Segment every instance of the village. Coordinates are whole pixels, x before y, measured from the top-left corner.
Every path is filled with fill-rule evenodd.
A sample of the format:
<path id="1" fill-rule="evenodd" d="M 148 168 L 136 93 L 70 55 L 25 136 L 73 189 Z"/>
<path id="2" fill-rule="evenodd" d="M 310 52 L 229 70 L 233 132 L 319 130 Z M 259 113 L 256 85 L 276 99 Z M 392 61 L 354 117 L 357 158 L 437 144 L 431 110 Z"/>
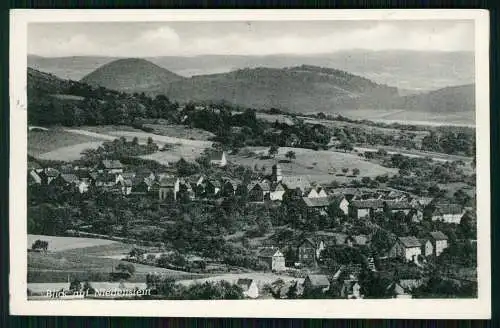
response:
<path id="1" fill-rule="evenodd" d="M 250 265 L 232 263 L 213 256 L 203 256 L 203 244 L 198 252 L 174 253 L 163 243 L 151 242 L 123 235 L 124 227 L 107 234 L 96 232 L 88 222 L 71 226 L 62 234 L 67 236 L 109 239 L 130 244 L 130 253 L 121 259 L 128 263 L 137 263 L 203 274 L 209 274 L 209 278 L 194 279 L 187 283 L 225 280 L 239 286 L 246 298 L 345 298 L 349 299 L 389 297 L 403 298 L 426 297 L 426 291 L 436 287 L 428 284 L 436 284 L 434 275 L 448 275 L 447 264 L 464 255 L 448 252 L 447 248 L 475 247 L 475 238 L 456 237 L 456 231 L 466 224 L 475 226 L 474 208 L 417 195 L 390 187 L 380 187 L 321 184 L 302 176 L 284 174 L 277 159 L 270 172 L 259 172 L 246 179 L 224 174 L 231 165 L 226 151 L 212 149 L 206 155 L 211 173 L 179 174 L 178 166 L 159 171 L 135 165 L 129 167 L 117 159 L 102 159 L 93 167 L 64 164 L 41 167 L 36 161 L 29 161 L 28 176 L 28 188 L 44 188 L 76 194 L 109 193 L 133 203 L 148 199 L 160 209 L 172 210 L 185 205 L 226 207 L 228 200 L 244 200 L 243 207 L 273 209 L 288 217 L 276 224 L 271 217 L 272 224 L 253 239 L 249 231 L 232 234 L 258 263 Z M 467 289 L 476 282 L 474 274 L 465 277 L 450 276 L 451 287 Z M 147 287 L 159 291 L 160 279 L 152 272 L 147 275 Z M 168 219 L 157 226 L 171 226 L 174 232 L 179 223 Z M 257 278 L 262 271 L 272 274 L 274 278 Z M 412 227 L 401 230 L 396 228 L 400 223 Z M 453 231 L 454 236 L 449 236 L 440 227 Z M 40 251 L 39 243 L 29 251 Z M 349 173 L 338 168 L 339 175 Z M 224 236 L 225 241 L 231 241 L 231 236 Z M 125 282 L 130 277 L 126 274 L 122 277 Z M 360 174 L 353 167 L 351 174 Z M 316 228 L 303 228 L 310 224 Z M 441 260 L 444 252 L 447 260 Z"/>

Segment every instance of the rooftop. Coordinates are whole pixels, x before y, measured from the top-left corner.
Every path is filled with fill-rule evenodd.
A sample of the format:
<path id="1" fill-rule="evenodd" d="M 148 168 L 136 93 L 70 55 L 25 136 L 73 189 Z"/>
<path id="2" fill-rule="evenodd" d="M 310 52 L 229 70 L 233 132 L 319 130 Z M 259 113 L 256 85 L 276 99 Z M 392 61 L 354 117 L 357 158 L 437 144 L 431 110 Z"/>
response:
<path id="1" fill-rule="evenodd" d="M 421 245 L 420 240 L 413 236 L 408 236 L 406 237 L 399 237 L 398 240 L 407 248 L 417 247 L 421 247 Z"/>

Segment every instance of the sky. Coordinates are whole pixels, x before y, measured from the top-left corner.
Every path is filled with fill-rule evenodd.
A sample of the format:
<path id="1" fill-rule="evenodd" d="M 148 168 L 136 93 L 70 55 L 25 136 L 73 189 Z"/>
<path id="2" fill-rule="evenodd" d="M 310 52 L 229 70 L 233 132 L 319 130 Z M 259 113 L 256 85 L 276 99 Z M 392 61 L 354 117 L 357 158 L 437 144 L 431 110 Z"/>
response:
<path id="1" fill-rule="evenodd" d="M 44 23 L 30 23 L 28 27 L 28 53 L 48 57 L 77 56 L 109 56 L 132 57 L 216 55 L 272 55 L 279 54 L 312 55 L 352 49 L 387 50 L 474 51 L 474 20 L 427 20 L 425 21 L 306 21 L 208 22 L 177 22 L 159 23 L 132 22 Z"/>

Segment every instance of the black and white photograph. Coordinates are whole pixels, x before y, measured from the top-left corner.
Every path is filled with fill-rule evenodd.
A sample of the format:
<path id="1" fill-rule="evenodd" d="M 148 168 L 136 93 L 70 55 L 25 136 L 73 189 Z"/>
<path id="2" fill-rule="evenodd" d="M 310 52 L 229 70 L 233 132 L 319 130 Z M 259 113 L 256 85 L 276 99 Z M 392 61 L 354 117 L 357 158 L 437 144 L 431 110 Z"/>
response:
<path id="1" fill-rule="evenodd" d="M 254 314 L 282 307 L 280 315 L 290 306 L 289 315 L 354 317 L 359 313 L 385 313 L 486 318 L 490 315 L 488 33 L 488 12 L 474 10 L 414 12 L 410 10 L 376 11 L 314 11 L 317 16 L 297 11 L 233 11 L 205 14 L 200 11 L 137 11 L 137 15 L 112 9 L 107 15 L 73 10 L 40 13 L 35 10 L 18 11 L 10 21 L 24 43 L 10 48 L 16 71 L 11 64 L 11 154 L 11 193 L 17 193 L 10 218 L 15 257 L 11 263 L 11 294 L 35 313 L 66 311 L 116 314 L 151 313 L 148 303 L 171 314 Z M 196 307 L 186 308 L 185 301 L 196 301 Z M 222 303 L 226 309 L 209 312 Z"/>

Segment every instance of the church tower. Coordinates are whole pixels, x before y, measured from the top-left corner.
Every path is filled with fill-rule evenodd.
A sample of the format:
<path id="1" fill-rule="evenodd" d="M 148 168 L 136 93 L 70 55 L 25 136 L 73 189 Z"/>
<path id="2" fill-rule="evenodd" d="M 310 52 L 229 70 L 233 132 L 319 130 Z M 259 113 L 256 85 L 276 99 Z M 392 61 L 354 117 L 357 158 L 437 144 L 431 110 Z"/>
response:
<path id="1" fill-rule="evenodd" d="M 273 182 L 277 182 L 275 183 L 282 181 L 282 172 L 281 168 L 279 164 L 274 164 L 272 167 L 272 178 Z"/>

